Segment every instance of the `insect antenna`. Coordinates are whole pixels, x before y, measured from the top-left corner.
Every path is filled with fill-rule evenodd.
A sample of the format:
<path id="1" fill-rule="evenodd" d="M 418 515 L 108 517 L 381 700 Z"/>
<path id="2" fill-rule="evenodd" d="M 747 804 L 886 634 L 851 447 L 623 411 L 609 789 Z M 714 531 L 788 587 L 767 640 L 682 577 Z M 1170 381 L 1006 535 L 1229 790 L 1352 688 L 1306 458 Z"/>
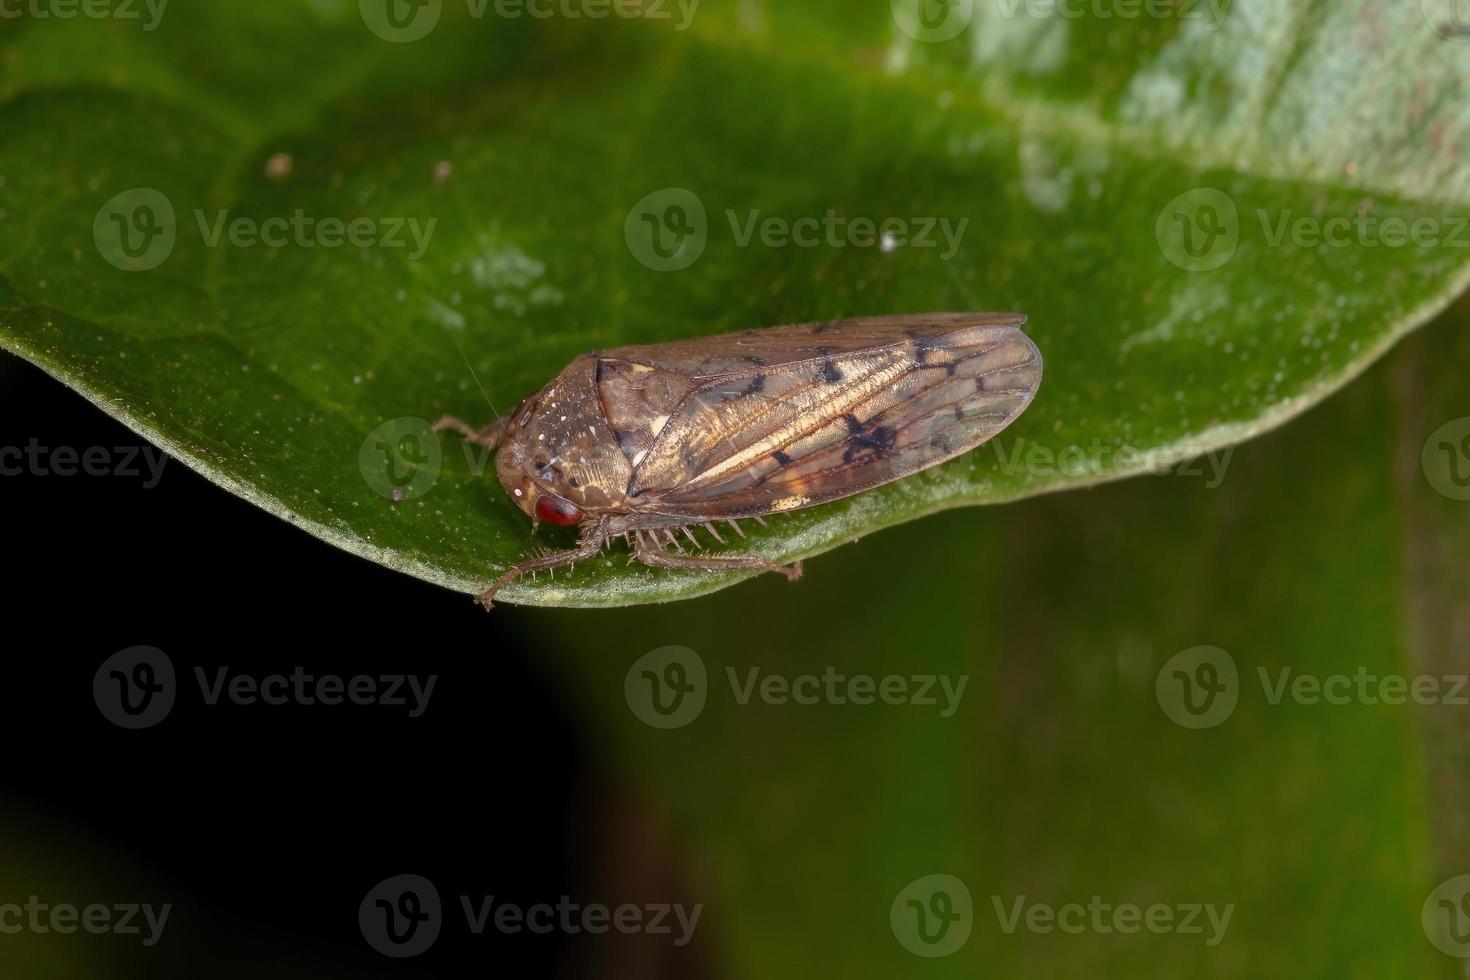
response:
<path id="1" fill-rule="evenodd" d="M 451 340 L 466 366 L 490 409 L 492 414 L 492 418 L 499 418 L 500 414 L 495 408 L 477 374 L 468 359 L 456 335 L 452 331 L 449 335 Z"/>

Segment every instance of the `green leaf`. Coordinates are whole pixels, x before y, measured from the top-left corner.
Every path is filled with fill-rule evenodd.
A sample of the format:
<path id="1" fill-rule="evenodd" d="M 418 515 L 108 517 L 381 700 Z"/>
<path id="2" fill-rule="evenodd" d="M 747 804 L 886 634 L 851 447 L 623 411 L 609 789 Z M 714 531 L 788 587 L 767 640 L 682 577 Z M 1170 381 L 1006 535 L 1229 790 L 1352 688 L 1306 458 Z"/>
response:
<path id="1" fill-rule="evenodd" d="M 7 20 L 0 56 L 0 344 L 35 362 L 215 481 L 338 546 L 432 581 L 469 591 L 528 552 L 528 527 L 479 458 L 397 419 L 490 418 L 487 398 L 504 411 L 584 350 L 808 319 L 946 309 L 1022 310 L 1047 360 L 1046 380 L 1031 410 L 989 448 L 879 491 L 789 516 L 754 537 L 753 549 L 775 559 L 810 556 L 874 530 L 952 506 L 1003 501 L 1138 474 L 1232 445 L 1297 414 L 1346 382 L 1463 286 L 1470 233 L 1458 221 L 1470 197 L 1465 46 L 1412 3 L 1237 2 L 1205 19 L 1048 16 L 1028 2 L 980 5 L 951 41 L 923 42 L 905 4 L 704 2 L 686 28 L 674 4 L 668 20 L 472 17 L 479 4 L 443 3 L 439 23 L 421 40 L 393 44 L 368 29 L 356 3 L 199 2 L 169 6 L 161 20 Z M 611 606 L 704 593 L 739 576 L 651 572 L 615 558 L 505 591 L 509 602 Z M 758 219 L 903 219 L 910 242 L 774 247 L 739 234 Z M 670 188 L 688 189 L 703 207 L 707 242 L 686 269 L 652 269 L 644 215 L 662 219 Z M 286 234 L 282 247 L 231 243 L 230 221 L 258 228 L 300 214 L 316 231 Z M 403 450 L 424 468 L 396 499 L 383 479 L 384 447 Z M 326 247 L 317 222 L 371 220 L 361 246 Z M 421 246 L 394 221 L 417 221 Z"/>

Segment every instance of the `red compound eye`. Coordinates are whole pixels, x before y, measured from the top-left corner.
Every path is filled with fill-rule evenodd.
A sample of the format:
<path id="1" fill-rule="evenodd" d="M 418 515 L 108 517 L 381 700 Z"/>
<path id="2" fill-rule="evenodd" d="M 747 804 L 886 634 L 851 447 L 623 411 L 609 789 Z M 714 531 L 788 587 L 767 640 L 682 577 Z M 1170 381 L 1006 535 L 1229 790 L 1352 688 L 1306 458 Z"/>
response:
<path id="1" fill-rule="evenodd" d="M 535 508 L 536 516 L 540 519 L 559 526 L 569 526 L 577 524 L 582 520 L 583 514 L 581 510 L 569 501 L 559 497 L 543 494 L 538 498 Z"/>

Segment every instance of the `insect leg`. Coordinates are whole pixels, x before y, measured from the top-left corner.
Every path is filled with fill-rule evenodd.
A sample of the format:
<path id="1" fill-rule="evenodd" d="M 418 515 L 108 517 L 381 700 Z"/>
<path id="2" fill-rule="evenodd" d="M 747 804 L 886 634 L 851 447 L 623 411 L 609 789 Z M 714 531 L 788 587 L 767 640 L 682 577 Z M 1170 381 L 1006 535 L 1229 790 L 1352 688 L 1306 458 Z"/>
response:
<path id="1" fill-rule="evenodd" d="M 650 547 L 640 541 L 633 554 L 639 562 L 649 566 L 674 569 L 729 570 L 753 569 L 784 574 L 790 582 L 800 578 L 803 570 L 802 562 L 798 561 L 789 566 L 777 564 L 755 556 L 696 556 L 668 554 L 657 547 Z"/>
<path id="2" fill-rule="evenodd" d="M 493 608 L 493 598 L 498 591 L 511 582 L 525 574 L 534 574 L 541 570 L 549 570 L 596 556 L 602 548 L 602 537 L 590 536 L 585 540 L 581 541 L 576 548 L 539 555 L 522 561 L 510 568 L 475 598 L 487 611 Z"/>
<path id="3" fill-rule="evenodd" d="M 510 415 L 502 416 L 478 430 L 454 416 L 445 415 L 431 426 L 434 432 L 454 431 L 470 442 L 492 449 L 497 446 L 508 424 Z"/>

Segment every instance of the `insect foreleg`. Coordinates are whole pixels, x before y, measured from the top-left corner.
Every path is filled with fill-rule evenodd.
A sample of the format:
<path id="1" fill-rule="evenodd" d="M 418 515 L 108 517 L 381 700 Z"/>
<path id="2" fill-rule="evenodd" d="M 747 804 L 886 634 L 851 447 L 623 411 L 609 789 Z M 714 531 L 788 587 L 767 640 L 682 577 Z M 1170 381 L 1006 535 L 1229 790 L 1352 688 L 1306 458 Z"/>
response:
<path id="1" fill-rule="evenodd" d="M 652 567 L 722 571 L 749 569 L 781 573 L 793 582 L 800 578 L 803 570 L 802 562 L 798 561 L 788 566 L 779 564 L 754 556 L 694 556 L 682 554 L 672 555 L 665 552 L 658 547 L 648 545 L 640 536 L 633 555 L 639 562 Z"/>
<path id="2" fill-rule="evenodd" d="M 487 611 L 493 608 L 493 597 L 505 586 L 521 576 L 572 564 L 578 561 L 594 557 L 602 551 L 609 538 L 601 526 L 594 526 L 581 538 L 576 548 L 540 554 L 518 563 L 510 568 L 486 589 L 477 596 L 477 600 Z"/>
<path id="3" fill-rule="evenodd" d="M 432 425 L 433 432 L 454 431 L 470 442 L 491 449 L 496 448 L 509 423 L 510 415 L 501 416 L 478 430 L 454 416 L 446 415 Z"/>

